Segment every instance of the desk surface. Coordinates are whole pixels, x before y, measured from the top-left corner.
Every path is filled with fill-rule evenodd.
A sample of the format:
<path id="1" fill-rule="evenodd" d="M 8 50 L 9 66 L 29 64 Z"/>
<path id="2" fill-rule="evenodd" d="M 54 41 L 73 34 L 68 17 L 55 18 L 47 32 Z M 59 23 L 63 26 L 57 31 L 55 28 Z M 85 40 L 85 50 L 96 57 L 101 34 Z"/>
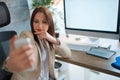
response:
<path id="1" fill-rule="evenodd" d="M 111 66 L 111 63 L 115 61 L 114 57 L 115 58 L 116 55 L 117 57 L 117 54 L 113 55 L 109 60 L 104 59 L 90 55 L 86 54 L 85 52 L 79 51 L 72 51 L 72 57 L 69 59 L 65 59 L 60 57 L 56 57 L 56 59 L 66 62 L 71 63 L 76 65 L 85 67 L 91 69 L 102 72 L 116 76 L 120 77 L 120 70 L 116 69 Z"/>
<path id="2" fill-rule="evenodd" d="M 109 59 L 108 60 L 97 57 L 90 55 L 87 54 L 83 51 L 78 51 L 72 50 L 72 57 L 70 59 L 66 59 L 56 56 L 56 59 L 66 62 L 71 63 L 76 65 L 85 67 L 91 69 L 102 72 L 116 76 L 120 77 L 120 70 L 117 69 L 112 67 L 111 64 L 113 62 L 115 62 L 115 58 L 118 56 L 120 56 L 120 51 L 117 49 L 120 49 L 119 45 L 119 41 L 115 40 L 107 39 L 101 39 L 103 40 L 102 43 L 107 42 L 111 43 L 111 49 L 116 50 L 117 50 L 115 55 L 114 55 Z"/>

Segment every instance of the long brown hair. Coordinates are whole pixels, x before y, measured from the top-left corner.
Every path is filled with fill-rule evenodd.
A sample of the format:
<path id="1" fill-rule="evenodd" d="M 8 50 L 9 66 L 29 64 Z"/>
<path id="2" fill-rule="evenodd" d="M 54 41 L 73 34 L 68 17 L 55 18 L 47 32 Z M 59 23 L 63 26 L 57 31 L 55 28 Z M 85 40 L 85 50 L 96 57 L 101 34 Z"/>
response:
<path id="1" fill-rule="evenodd" d="M 48 33 L 54 37 L 55 37 L 55 32 L 53 19 L 51 13 L 48 8 L 44 6 L 39 6 L 41 7 L 36 7 L 33 12 L 31 18 L 31 22 L 30 23 L 32 32 L 34 36 L 35 41 L 38 43 L 39 43 L 38 39 L 36 35 L 34 35 L 34 31 L 35 32 L 33 28 L 33 23 L 35 15 L 39 12 L 43 13 L 44 14 L 49 26 L 48 31 Z M 53 44 L 49 42 L 50 49 L 51 48 L 53 48 Z"/>

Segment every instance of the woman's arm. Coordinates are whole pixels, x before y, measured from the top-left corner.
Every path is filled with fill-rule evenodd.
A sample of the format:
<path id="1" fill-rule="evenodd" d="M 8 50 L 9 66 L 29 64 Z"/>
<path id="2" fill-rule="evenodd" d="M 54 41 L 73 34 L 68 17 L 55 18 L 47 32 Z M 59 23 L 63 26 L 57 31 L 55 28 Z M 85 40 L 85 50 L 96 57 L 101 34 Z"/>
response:
<path id="1" fill-rule="evenodd" d="M 62 56 L 64 58 L 70 58 L 71 56 L 71 51 L 67 45 L 65 45 L 67 44 L 59 40 L 60 41 L 60 45 L 55 45 L 55 53 L 58 55 Z"/>
<path id="2" fill-rule="evenodd" d="M 65 58 L 67 58 L 71 56 L 71 52 L 69 48 L 68 48 L 66 44 L 58 39 L 56 39 L 56 38 L 52 36 L 47 32 L 41 31 L 43 32 L 35 32 L 34 34 L 38 35 L 39 37 L 39 39 L 45 39 L 54 44 L 55 46 L 55 53 Z"/>

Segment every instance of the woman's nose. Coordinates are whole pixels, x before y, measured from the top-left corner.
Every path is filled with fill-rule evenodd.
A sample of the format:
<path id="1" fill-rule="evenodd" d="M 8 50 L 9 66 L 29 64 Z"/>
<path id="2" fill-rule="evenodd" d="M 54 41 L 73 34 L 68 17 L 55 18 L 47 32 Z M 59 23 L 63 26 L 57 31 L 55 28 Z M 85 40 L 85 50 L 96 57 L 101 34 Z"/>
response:
<path id="1" fill-rule="evenodd" d="M 42 24 L 39 24 L 36 29 L 40 31 L 44 29 L 43 28 Z"/>
<path id="2" fill-rule="evenodd" d="M 42 24 L 39 24 L 38 27 L 41 28 L 42 28 Z"/>

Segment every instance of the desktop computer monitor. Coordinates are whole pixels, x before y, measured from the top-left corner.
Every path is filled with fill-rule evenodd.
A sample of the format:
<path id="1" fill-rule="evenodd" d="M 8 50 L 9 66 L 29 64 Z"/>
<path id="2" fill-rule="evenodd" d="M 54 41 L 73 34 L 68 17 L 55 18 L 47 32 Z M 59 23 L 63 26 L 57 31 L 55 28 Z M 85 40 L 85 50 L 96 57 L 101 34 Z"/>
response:
<path id="1" fill-rule="evenodd" d="M 110 38 L 119 39 L 119 22 L 120 16 L 119 11 L 120 7 L 119 5 L 120 1 L 118 0 L 64 0 L 64 10 L 65 26 L 66 32 L 69 33 L 84 35 L 98 37 Z"/>

